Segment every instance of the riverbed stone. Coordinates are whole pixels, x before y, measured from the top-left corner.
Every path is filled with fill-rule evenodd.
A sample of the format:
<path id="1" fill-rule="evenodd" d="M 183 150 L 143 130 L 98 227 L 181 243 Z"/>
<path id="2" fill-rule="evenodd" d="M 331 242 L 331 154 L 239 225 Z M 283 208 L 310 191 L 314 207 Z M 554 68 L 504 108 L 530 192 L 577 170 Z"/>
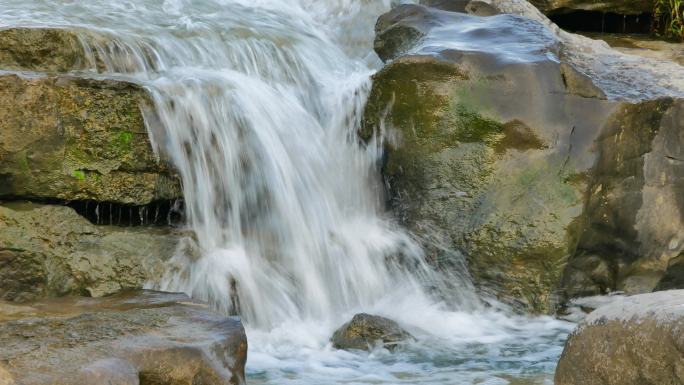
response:
<path id="1" fill-rule="evenodd" d="M 196 385 L 243 384 L 247 347 L 245 332 L 239 320 L 215 313 L 205 304 L 191 300 L 186 295 L 143 291 L 123 293 L 113 297 L 94 299 L 72 297 L 19 305 L 0 303 L 0 383 L 11 385 L 123 384 L 149 385 L 164 384 L 192 384 Z"/>
<path id="2" fill-rule="evenodd" d="M 161 276 L 164 271 L 164 262 L 173 256 L 182 234 L 167 228 L 95 226 L 69 207 L 14 202 L 0 204 L 0 300 L 21 301 L 72 294 L 101 297 L 127 289 L 141 288 L 148 281 Z"/>
<path id="3" fill-rule="evenodd" d="M 428 258 L 439 266 L 454 254 L 440 253 L 444 248 L 463 251 L 474 281 L 484 292 L 534 312 L 552 312 L 568 297 L 620 290 L 635 293 L 653 290 L 672 259 L 681 253 L 679 237 L 683 207 L 675 197 L 683 185 L 679 175 L 682 127 L 680 85 L 677 80 L 637 99 L 626 86 L 613 82 L 624 73 L 634 76 L 631 58 L 622 69 L 614 64 L 612 74 L 590 70 L 596 63 L 578 65 L 573 49 L 579 45 L 570 34 L 562 33 L 532 6 L 510 2 L 508 10 L 520 15 L 504 14 L 497 8 L 487 17 L 451 13 L 414 5 L 399 6 L 378 21 L 378 40 L 391 39 L 395 30 L 399 41 L 413 27 L 422 37 L 385 54 L 389 63 L 375 77 L 360 136 L 367 140 L 375 138 L 384 142 L 387 154 L 382 171 L 387 181 L 391 206 L 405 225 L 427 243 Z M 611 241 L 614 252 L 629 237 L 632 246 L 640 244 L 632 253 L 614 253 L 607 246 L 593 247 L 592 235 L 604 231 L 605 216 L 620 222 Z M 628 204 L 628 209 L 616 217 L 618 203 Z M 612 58 L 623 58 L 621 53 L 609 52 Z M 620 230 L 635 227 L 621 238 Z M 429 247 L 435 238 L 441 247 Z M 625 185 L 627 195 L 616 193 Z"/>
<path id="4" fill-rule="evenodd" d="M 672 385 L 684 383 L 684 364 L 681 358 L 681 353 L 684 348 L 684 335 L 681 330 L 684 326 L 684 290 L 675 290 L 639 295 L 615 300 L 610 304 L 595 310 L 576 328 L 567 341 L 556 371 L 555 385 Z"/>
<path id="5" fill-rule="evenodd" d="M 11 198 L 49 200 L 91 200 L 124 204 L 144 205 L 157 200 L 175 199 L 181 196 L 180 182 L 172 169 L 155 155 L 149 140 L 143 113 L 151 113 L 151 103 L 145 92 L 140 86 L 122 81 L 85 79 L 66 76 L 46 76 L 28 77 L 15 74 L 0 75 L 0 191 L 0 198 Z"/>
<path id="6" fill-rule="evenodd" d="M 368 350 L 379 344 L 390 350 L 394 350 L 403 342 L 413 338 L 410 334 L 401 328 L 395 321 L 379 316 L 362 313 L 355 315 L 352 320 L 345 324 L 335 331 L 331 339 L 332 344 L 335 348 L 348 350 L 352 349 L 361 350 Z"/>

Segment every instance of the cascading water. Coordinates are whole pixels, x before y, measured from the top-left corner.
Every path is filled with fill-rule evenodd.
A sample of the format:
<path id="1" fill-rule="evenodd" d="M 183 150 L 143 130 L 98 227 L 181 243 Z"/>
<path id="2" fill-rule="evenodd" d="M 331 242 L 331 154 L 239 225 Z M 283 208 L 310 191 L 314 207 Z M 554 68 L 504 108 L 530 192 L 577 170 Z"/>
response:
<path id="1" fill-rule="evenodd" d="M 441 278 L 424 263 L 419 245 L 383 214 L 382 188 L 376 167 L 379 156 L 377 145 L 359 146 L 356 133 L 373 72 L 381 65 L 371 50 L 374 19 L 390 7 L 390 0 L 156 0 L 95 2 L 39 0 L 5 0 L 0 13 L 0 25 L 51 26 L 82 29 L 84 49 L 91 55 L 91 76 L 119 77 L 143 84 L 154 99 L 155 111 L 148 114 L 148 128 L 157 151 L 175 165 L 183 180 L 188 225 L 197 239 L 188 239 L 172 261 L 163 280 L 154 284 L 156 288 L 184 292 L 209 301 L 225 312 L 239 312 L 247 326 L 250 343 L 249 379 L 250 383 L 295 384 L 368 383 L 506 384 L 510 378 L 527 377 L 531 383 L 546 383 L 568 325 L 548 319 L 530 319 L 484 309 L 478 301 L 467 278 L 456 274 L 449 276 L 451 290 L 438 297 L 422 288 L 429 286 L 439 291 Z M 360 310 L 380 314 L 402 322 L 418 339 L 396 355 L 379 349 L 369 354 L 334 351 L 327 342 L 333 330 Z"/>

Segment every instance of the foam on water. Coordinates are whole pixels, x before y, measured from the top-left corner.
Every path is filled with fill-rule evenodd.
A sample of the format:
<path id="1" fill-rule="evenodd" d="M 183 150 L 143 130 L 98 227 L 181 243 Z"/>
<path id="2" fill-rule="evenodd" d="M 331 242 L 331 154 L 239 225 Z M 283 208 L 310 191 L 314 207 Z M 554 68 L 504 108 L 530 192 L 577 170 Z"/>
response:
<path id="1" fill-rule="evenodd" d="M 571 324 L 547 318 L 520 317 L 503 310 L 487 310 L 479 300 L 464 269 L 455 269 L 447 276 L 430 268 L 417 241 L 386 215 L 378 168 L 381 153 L 377 144 L 359 145 L 356 135 L 373 73 L 382 65 L 372 51 L 373 25 L 378 15 L 389 9 L 391 0 L 142 0 L 136 1 L 4 0 L 0 15 L 0 26 L 79 27 L 93 67 L 80 75 L 112 77 L 140 83 L 149 91 L 157 110 L 146 118 L 155 150 L 174 164 L 182 177 L 188 225 L 197 236 L 184 241 L 162 281 L 150 284 L 155 288 L 185 292 L 229 313 L 239 311 L 247 328 L 250 345 L 248 371 L 250 383 L 284 384 L 383 383 L 504 384 L 513 378 L 526 378 L 529 383 L 547 383 Z M 335 351 L 327 341 L 334 330 L 359 310 L 387 316 L 403 324 L 418 339 L 393 355 L 379 348 L 369 353 Z M 98 57 L 105 66 L 98 72 Z"/>

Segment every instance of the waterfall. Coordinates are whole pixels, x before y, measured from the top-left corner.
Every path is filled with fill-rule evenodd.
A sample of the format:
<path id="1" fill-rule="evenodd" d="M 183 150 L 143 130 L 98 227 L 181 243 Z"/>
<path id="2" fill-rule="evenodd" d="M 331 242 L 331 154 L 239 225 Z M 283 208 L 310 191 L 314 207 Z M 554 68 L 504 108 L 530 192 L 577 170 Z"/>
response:
<path id="1" fill-rule="evenodd" d="M 248 368 L 251 383 L 287 384 L 372 383 L 480 383 L 525 365 L 541 371 L 552 368 L 567 327 L 549 319 L 531 319 L 483 309 L 465 273 L 448 276 L 449 293 L 441 293 L 443 278 L 426 264 L 420 244 L 387 214 L 379 170 L 381 151 L 377 143 L 360 144 L 356 134 L 371 85 L 371 75 L 382 66 L 372 49 L 374 20 L 391 7 L 391 0 L 130 0 L 106 1 L 4 0 L 0 15 L 0 25 L 66 27 L 82 31 L 81 40 L 92 69 L 81 75 L 134 81 L 147 89 L 155 108 L 145 112 L 151 140 L 158 155 L 173 164 L 182 178 L 186 224 L 194 235 L 184 239 L 161 282 L 153 282 L 152 288 L 186 293 L 209 302 L 226 313 L 239 313 L 247 327 L 250 350 Z M 376 352 L 366 355 L 331 350 L 327 342 L 333 330 L 361 310 L 396 318 L 419 338 L 414 346 L 392 358 Z M 504 357 L 525 353 L 536 358 L 513 365 Z"/>

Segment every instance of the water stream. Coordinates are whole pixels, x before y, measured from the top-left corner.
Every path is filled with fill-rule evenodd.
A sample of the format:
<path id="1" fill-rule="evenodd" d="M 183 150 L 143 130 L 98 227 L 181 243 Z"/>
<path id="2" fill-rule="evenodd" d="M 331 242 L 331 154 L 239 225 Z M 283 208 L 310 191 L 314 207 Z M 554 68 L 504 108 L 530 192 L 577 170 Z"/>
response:
<path id="1" fill-rule="evenodd" d="M 180 248 L 163 280 L 152 285 L 158 289 L 183 292 L 210 302 L 227 313 L 239 312 L 249 333 L 248 383 L 254 384 L 548 384 L 570 324 L 545 317 L 532 318 L 482 306 L 465 272 L 452 272 L 447 278 L 426 265 L 420 245 L 386 214 L 377 164 L 381 154 L 377 145 L 361 146 L 355 136 L 374 72 L 382 65 L 372 51 L 373 26 L 377 16 L 391 8 L 390 0 L 140 0 L 134 1 L 2 0 L 0 27 L 23 26 L 79 28 L 92 67 L 84 75 L 121 78 L 144 85 L 157 107 L 148 117 L 150 134 L 157 152 L 175 165 L 183 180 L 187 225 L 197 235 Z M 361 311 L 384 315 L 403 324 L 418 339 L 394 354 L 379 348 L 369 353 L 336 351 L 327 342 L 334 329 Z"/>

